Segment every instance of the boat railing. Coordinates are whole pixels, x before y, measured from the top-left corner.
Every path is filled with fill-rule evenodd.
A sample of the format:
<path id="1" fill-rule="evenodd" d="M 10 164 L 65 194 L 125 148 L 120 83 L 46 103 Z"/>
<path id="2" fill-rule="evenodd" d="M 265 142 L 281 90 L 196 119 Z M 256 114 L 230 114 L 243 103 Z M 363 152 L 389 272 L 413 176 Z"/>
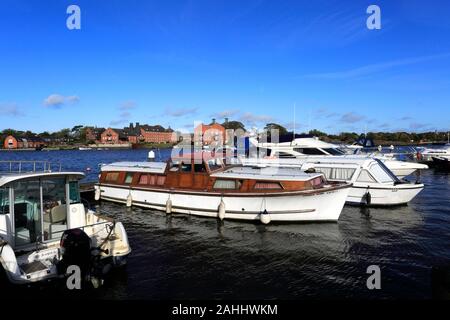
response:
<path id="1" fill-rule="evenodd" d="M 0 163 L 0 173 L 18 174 L 19 173 L 36 173 L 57 172 L 62 172 L 62 167 L 61 163 L 53 163 L 48 161 L 44 161 L 10 160 L 2 160 Z"/>

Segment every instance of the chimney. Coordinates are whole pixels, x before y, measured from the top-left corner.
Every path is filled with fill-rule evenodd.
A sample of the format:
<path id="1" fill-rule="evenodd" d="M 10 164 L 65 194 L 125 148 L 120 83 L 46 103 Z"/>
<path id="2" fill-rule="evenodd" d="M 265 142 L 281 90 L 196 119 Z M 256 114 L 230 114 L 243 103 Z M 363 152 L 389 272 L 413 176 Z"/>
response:
<path id="1" fill-rule="evenodd" d="M 129 128 L 132 129 L 133 129 L 133 123 L 130 123 Z"/>
<path id="2" fill-rule="evenodd" d="M 140 126 L 139 122 L 136 122 L 136 127 L 138 130 Z"/>
<path id="3" fill-rule="evenodd" d="M 215 124 L 216 123 L 216 119 L 214 118 L 212 118 L 212 124 Z"/>

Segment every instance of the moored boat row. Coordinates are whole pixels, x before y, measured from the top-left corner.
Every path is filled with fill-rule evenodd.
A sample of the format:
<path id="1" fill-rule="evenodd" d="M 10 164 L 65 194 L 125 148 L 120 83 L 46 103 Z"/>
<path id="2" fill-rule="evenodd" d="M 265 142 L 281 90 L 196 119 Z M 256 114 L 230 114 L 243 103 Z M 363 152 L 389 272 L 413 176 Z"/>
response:
<path id="1" fill-rule="evenodd" d="M 209 217 L 217 217 L 221 219 L 256 220 L 266 223 L 273 221 L 337 221 L 348 194 L 351 184 L 346 182 L 328 182 L 321 173 L 309 174 L 295 168 L 255 168 L 225 164 L 221 158 L 202 152 L 200 156 L 192 155 L 171 159 L 166 163 L 155 162 L 149 163 L 115 163 L 101 167 L 100 181 L 96 187 L 96 198 L 156 209 L 164 210 L 168 213 L 181 213 Z"/>

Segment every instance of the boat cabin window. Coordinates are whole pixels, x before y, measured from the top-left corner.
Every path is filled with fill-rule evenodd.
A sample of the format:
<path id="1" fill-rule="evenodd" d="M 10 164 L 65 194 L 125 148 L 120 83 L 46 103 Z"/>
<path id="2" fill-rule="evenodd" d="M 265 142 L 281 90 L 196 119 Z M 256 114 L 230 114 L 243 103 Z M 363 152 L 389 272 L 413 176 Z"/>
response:
<path id="1" fill-rule="evenodd" d="M 377 179 L 379 181 L 382 183 L 394 182 L 393 181 L 393 180 L 383 169 L 378 163 L 375 164 L 375 163 L 370 166 L 370 171 Z"/>
<path id="2" fill-rule="evenodd" d="M 269 182 L 260 181 L 262 182 L 256 182 L 254 188 L 254 189 L 258 190 L 271 189 L 282 189 L 282 187 L 280 183 L 278 182 L 273 182 L 267 181 Z"/>
<path id="3" fill-rule="evenodd" d="M 117 181 L 119 177 L 119 173 L 117 172 L 108 172 L 106 175 L 105 181 L 108 182 L 117 182 Z"/>
<path id="4" fill-rule="evenodd" d="M 60 238 L 62 234 L 67 228 L 67 212 L 66 199 L 65 178 L 53 178 L 51 179 L 42 179 L 42 186 L 43 210 L 43 232 L 44 240 L 56 239 Z"/>
<path id="5" fill-rule="evenodd" d="M 8 214 L 9 212 L 9 188 L 2 187 L 1 189 L 0 187 L 0 214 Z"/>
<path id="6" fill-rule="evenodd" d="M 342 155 L 345 153 L 339 150 L 340 149 L 331 148 L 324 148 L 323 150 L 332 155 Z"/>
<path id="7" fill-rule="evenodd" d="M 124 183 L 127 184 L 131 184 L 133 179 L 134 173 L 130 172 L 127 172 L 126 174 Z"/>
<path id="8" fill-rule="evenodd" d="M 184 172 L 190 172 L 192 171 L 192 167 L 191 163 L 187 163 L 183 162 L 181 164 L 181 171 Z"/>
<path id="9" fill-rule="evenodd" d="M 194 172 L 203 173 L 207 173 L 206 168 L 204 163 L 200 163 L 202 164 L 194 164 Z"/>
<path id="10" fill-rule="evenodd" d="M 13 184 L 14 196 L 14 227 L 15 231 L 14 234 L 15 244 L 18 246 L 24 245 L 36 242 L 37 240 L 41 240 L 42 231 L 41 218 L 41 205 L 40 180 L 29 180 L 27 181 L 18 181 Z"/>
<path id="11" fill-rule="evenodd" d="M 315 148 L 294 148 L 294 151 L 307 155 L 324 155 L 325 153 L 319 149 Z"/>
<path id="12" fill-rule="evenodd" d="M 276 155 L 280 158 L 296 158 L 295 155 L 290 154 L 285 152 L 277 152 Z"/>
<path id="13" fill-rule="evenodd" d="M 357 182 L 367 182 L 369 183 L 376 182 L 376 181 L 372 176 L 367 170 L 362 170 L 357 180 Z"/>
<path id="14" fill-rule="evenodd" d="M 232 180 L 220 179 L 216 179 L 213 186 L 213 189 L 240 189 L 242 182 L 240 181 Z"/>
<path id="15" fill-rule="evenodd" d="M 211 172 L 222 168 L 222 161 L 221 163 L 220 159 L 209 159 L 207 162 L 209 168 Z"/>
<path id="16" fill-rule="evenodd" d="M 164 185 L 166 177 L 162 175 L 148 174 L 144 173 L 140 175 L 139 182 L 137 182 L 141 185 Z"/>
<path id="17" fill-rule="evenodd" d="M 80 203 L 81 201 L 79 188 L 78 181 L 70 181 L 69 184 L 69 196 L 70 202 L 71 204 Z"/>
<path id="18" fill-rule="evenodd" d="M 169 167 L 169 171 L 172 172 L 178 172 L 179 170 L 179 163 L 170 162 Z"/>
<path id="19" fill-rule="evenodd" d="M 329 180 L 344 181 L 351 180 L 356 170 L 357 169 L 351 168 L 340 168 L 320 167 L 314 167 L 315 171 L 324 174 L 328 181 Z"/>

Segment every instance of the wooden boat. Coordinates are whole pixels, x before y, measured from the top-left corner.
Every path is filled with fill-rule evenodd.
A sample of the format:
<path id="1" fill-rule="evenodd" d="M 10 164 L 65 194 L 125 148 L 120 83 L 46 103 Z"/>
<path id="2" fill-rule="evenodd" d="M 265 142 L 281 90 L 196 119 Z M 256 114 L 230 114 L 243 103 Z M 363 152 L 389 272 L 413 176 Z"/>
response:
<path id="1" fill-rule="evenodd" d="M 266 224 L 272 221 L 336 221 L 339 217 L 351 186 L 349 183 L 328 183 L 321 173 L 307 174 L 295 168 L 255 168 L 232 165 L 225 165 L 221 158 L 204 153 L 171 159 L 167 162 L 120 162 L 102 166 L 100 180 L 96 187 L 95 199 L 100 199 L 166 211 L 166 213 L 181 213 L 209 217 L 217 217 L 221 219 L 258 220 Z"/>

